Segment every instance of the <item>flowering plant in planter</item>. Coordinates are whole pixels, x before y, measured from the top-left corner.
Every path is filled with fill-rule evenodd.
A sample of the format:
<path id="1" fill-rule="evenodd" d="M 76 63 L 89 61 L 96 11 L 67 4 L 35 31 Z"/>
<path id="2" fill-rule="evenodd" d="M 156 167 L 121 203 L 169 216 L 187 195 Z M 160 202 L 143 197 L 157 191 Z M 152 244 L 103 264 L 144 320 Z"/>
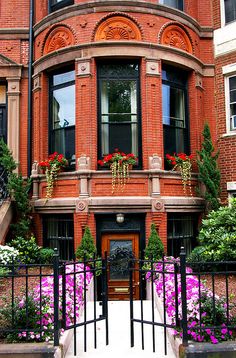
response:
<path id="1" fill-rule="evenodd" d="M 68 165 L 68 163 L 66 159 L 63 155 L 64 154 L 59 154 L 56 152 L 52 153 L 54 154 L 49 155 L 48 159 L 39 163 L 39 165 L 45 173 L 46 175 L 47 186 L 46 193 L 46 198 L 47 200 L 51 198 L 52 196 L 54 184 L 57 179 L 58 174 L 62 169 Z"/>
<path id="2" fill-rule="evenodd" d="M 129 177 L 129 171 L 131 167 L 137 163 L 137 157 L 132 153 L 127 154 L 116 149 L 114 153 L 104 156 L 103 160 L 99 160 L 98 163 L 101 166 L 110 166 L 110 167 L 112 174 L 112 194 L 117 189 L 118 191 L 121 187 L 121 190 L 123 190 Z"/>
<path id="3" fill-rule="evenodd" d="M 184 192 L 186 195 L 187 193 L 187 187 L 189 187 L 190 194 L 192 197 L 191 182 L 191 174 L 192 164 L 191 160 L 193 159 L 193 155 L 189 155 L 189 156 L 184 153 L 177 153 L 179 154 L 174 153 L 174 155 L 172 155 L 166 154 L 166 158 L 169 164 L 173 166 L 173 170 L 179 170 L 181 175 Z"/>

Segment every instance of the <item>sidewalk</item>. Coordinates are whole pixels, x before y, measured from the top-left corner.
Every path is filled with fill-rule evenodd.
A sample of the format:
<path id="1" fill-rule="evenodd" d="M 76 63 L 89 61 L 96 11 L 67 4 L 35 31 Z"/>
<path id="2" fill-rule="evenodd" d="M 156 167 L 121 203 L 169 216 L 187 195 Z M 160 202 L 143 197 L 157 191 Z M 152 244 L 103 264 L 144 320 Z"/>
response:
<path id="1" fill-rule="evenodd" d="M 109 345 L 105 346 L 105 322 L 103 321 L 97 323 L 97 349 L 94 349 L 94 324 L 87 325 L 87 353 L 83 351 L 84 328 L 77 328 L 77 357 L 86 358 L 133 358 L 155 358 L 176 358 L 168 342 L 167 349 L 167 356 L 164 355 L 164 329 L 160 327 L 155 327 L 156 351 L 154 354 L 152 348 L 152 329 L 151 325 L 144 325 L 144 331 L 145 335 L 144 339 L 145 349 L 141 350 L 141 324 L 137 323 L 134 324 L 134 329 L 135 345 L 132 349 L 130 346 L 130 323 L 129 318 L 130 316 L 129 301 L 110 301 L 108 306 L 109 314 Z M 151 301 L 144 301 L 144 319 L 151 319 Z M 140 318 L 140 301 L 134 301 L 134 318 Z M 70 358 L 74 357 L 73 341 L 72 341 L 67 353 L 66 358 Z M 93 312 L 92 302 L 88 302 L 87 312 Z M 160 319 L 156 311 L 155 321 L 160 322 Z M 98 305 L 97 312 L 98 316 L 101 312 L 101 307 Z"/>

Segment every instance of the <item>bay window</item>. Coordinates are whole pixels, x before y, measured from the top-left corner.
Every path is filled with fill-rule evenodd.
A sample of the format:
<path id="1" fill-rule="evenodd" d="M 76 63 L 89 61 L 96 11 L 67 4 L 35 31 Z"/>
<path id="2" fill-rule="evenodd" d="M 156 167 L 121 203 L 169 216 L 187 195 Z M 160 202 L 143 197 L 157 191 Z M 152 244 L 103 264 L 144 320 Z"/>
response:
<path id="1" fill-rule="evenodd" d="M 225 24 L 232 22 L 236 20 L 236 4 L 235 0 L 224 0 L 224 6 L 225 20 Z"/>
<path id="2" fill-rule="evenodd" d="M 49 12 L 52 12 L 64 7 L 74 4 L 74 0 L 49 0 Z"/>

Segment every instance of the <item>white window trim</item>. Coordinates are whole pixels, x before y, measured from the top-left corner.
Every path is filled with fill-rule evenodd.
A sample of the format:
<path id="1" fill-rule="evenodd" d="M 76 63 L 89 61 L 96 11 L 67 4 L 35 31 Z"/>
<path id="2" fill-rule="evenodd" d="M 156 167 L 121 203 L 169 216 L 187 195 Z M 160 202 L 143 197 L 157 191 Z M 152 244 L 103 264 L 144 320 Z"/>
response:
<path id="1" fill-rule="evenodd" d="M 229 203 L 230 205 L 230 199 L 234 197 L 236 193 L 236 182 L 227 182 L 227 188 Z"/>
<path id="2" fill-rule="evenodd" d="M 225 11 L 224 0 L 220 0 L 220 4 L 221 20 L 221 27 L 224 27 L 226 25 L 225 20 Z"/>
<path id="3" fill-rule="evenodd" d="M 236 133 L 236 128 L 235 130 L 231 130 L 230 127 L 230 95 L 229 82 L 229 78 L 234 77 L 236 76 L 236 63 L 235 63 L 233 64 L 232 64 L 222 67 L 222 71 L 224 76 L 225 94 L 225 103 L 226 123 L 226 135 L 235 135 Z"/>

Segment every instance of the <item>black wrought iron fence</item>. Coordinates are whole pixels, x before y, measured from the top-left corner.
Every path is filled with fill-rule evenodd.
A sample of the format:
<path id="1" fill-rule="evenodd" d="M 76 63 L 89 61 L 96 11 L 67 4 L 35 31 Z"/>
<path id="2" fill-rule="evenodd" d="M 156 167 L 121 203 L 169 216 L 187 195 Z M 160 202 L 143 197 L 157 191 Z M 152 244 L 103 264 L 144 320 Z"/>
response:
<path id="1" fill-rule="evenodd" d="M 8 179 L 7 173 L 3 166 L 0 165 L 0 206 L 2 203 L 9 195 L 7 187 Z"/>
<path id="2" fill-rule="evenodd" d="M 106 331 L 106 344 L 108 344 L 108 319 L 106 273 L 107 272 L 106 259 L 95 259 L 79 261 L 63 262 L 59 262 L 59 255 L 56 251 L 53 258 L 53 264 L 49 265 L 39 264 L 29 264 L 25 265 L 13 262 L 9 264 L 0 265 L 0 338 L 10 342 L 31 342 L 52 341 L 56 347 L 59 345 L 59 338 L 62 330 L 74 329 L 74 348 L 76 356 L 76 331 L 77 327 L 84 326 L 84 349 L 86 352 L 87 340 L 87 324 L 94 324 L 94 345 L 96 348 L 97 342 L 97 335 L 96 325 L 98 321 L 104 320 Z M 105 279 L 103 283 L 102 314 L 98 315 L 96 303 L 97 279 L 97 274 L 101 274 Z M 86 303 L 88 294 L 87 290 L 90 286 L 93 287 L 92 292 L 94 299 L 92 304 L 94 312 L 92 316 L 88 320 Z"/>
<path id="3" fill-rule="evenodd" d="M 157 262 L 150 260 L 130 260 L 130 312 L 131 334 L 131 346 L 134 346 L 135 332 L 135 324 L 141 325 L 141 335 L 139 340 L 143 350 L 145 345 L 144 338 L 145 326 L 152 326 L 152 337 L 153 353 L 156 349 L 156 337 L 155 332 L 157 327 L 162 327 L 164 332 L 164 353 L 167 354 L 167 340 L 168 334 L 174 336 L 179 337 L 184 345 L 188 345 L 189 341 L 216 343 L 233 339 L 236 331 L 236 301 L 235 297 L 236 277 L 236 262 L 208 262 L 194 263 L 192 268 L 186 262 L 186 254 L 182 248 L 179 258 L 167 257 Z M 134 312 L 134 302 L 132 285 L 135 271 L 139 271 L 140 299 L 140 306 L 139 311 Z M 143 304 L 144 306 L 143 288 L 147 286 L 147 297 L 150 301 L 151 309 L 151 317 L 145 318 Z"/>

